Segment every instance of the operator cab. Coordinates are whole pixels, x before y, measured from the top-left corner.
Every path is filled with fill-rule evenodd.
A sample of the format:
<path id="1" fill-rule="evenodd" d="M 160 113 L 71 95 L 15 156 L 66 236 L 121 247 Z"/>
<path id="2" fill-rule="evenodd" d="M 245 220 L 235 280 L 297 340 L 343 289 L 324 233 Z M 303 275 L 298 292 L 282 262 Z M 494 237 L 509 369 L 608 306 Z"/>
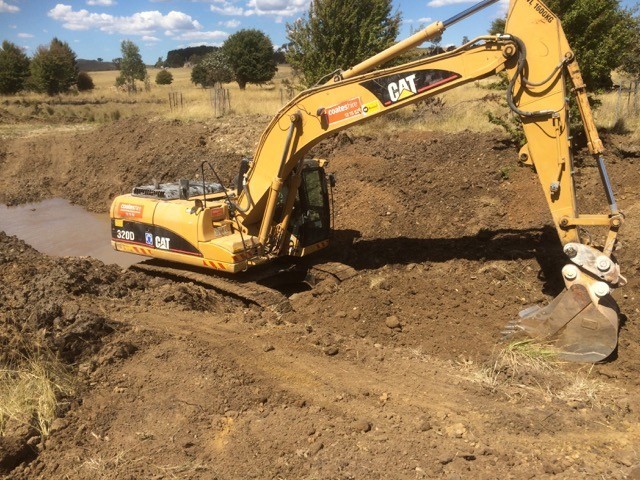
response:
<path id="1" fill-rule="evenodd" d="M 327 246 L 331 233 L 330 189 L 335 184 L 332 175 L 329 182 L 324 167 L 325 161 L 305 160 L 301 174 L 301 183 L 297 193 L 288 229 L 291 234 L 291 238 L 289 243 L 288 254 L 294 256 L 304 256 Z M 286 185 L 281 192 L 276 207 L 276 218 L 281 218 L 288 193 Z"/>

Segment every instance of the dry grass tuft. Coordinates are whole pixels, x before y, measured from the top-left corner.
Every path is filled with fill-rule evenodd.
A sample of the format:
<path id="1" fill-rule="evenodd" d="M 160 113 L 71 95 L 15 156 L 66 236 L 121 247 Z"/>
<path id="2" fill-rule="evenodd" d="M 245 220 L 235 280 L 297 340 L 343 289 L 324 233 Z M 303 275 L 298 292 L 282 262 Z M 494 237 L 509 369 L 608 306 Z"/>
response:
<path id="1" fill-rule="evenodd" d="M 593 366 L 586 374 L 582 372 L 578 372 L 571 382 L 566 385 L 563 389 L 556 393 L 556 397 L 561 400 L 570 403 L 579 403 L 596 407 L 601 406 L 604 397 L 613 393 L 611 387 L 606 385 L 601 381 L 591 377 Z"/>
<path id="2" fill-rule="evenodd" d="M 472 362 L 464 363 L 465 378 L 494 390 L 502 386 L 510 386 L 517 385 L 524 388 L 520 380 L 522 376 L 544 376 L 553 371 L 553 367 L 557 362 L 557 354 L 552 348 L 545 344 L 538 343 L 533 340 L 527 339 L 513 342 L 508 345 L 497 354 L 495 359 L 492 363 L 479 366 L 474 366 Z"/>
<path id="3" fill-rule="evenodd" d="M 71 375 L 64 366 L 50 355 L 34 354 L 31 358 L 26 358 L 23 364 L 18 368 L 0 370 L 0 436 L 4 434 L 7 424 L 30 425 L 36 428 L 42 436 L 48 436 L 51 423 L 55 418 L 60 399 L 70 395 L 74 392 L 75 386 Z"/>
<path id="4" fill-rule="evenodd" d="M 461 378 L 488 389 L 492 392 L 502 394 L 511 399 L 528 399 L 535 398 L 542 402 L 560 401 L 574 408 L 598 408 L 606 404 L 615 403 L 615 399 L 624 393 L 620 389 L 592 377 L 593 365 L 587 371 L 580 369 L 563 368 L 555 350 L 551 346 L 530 340 L 521 340 L 509 344 L 499 352 L 491 363 L 478 366 L 469 361 L 459 365 L 463 371 Z"/>
<path id="5" fill-rule="evenodd" d="M 546 372 L 552 370 L 554 364 L 557 363 L 557 352 L 551 348 L 548 344 L 539 343 L 530 339 L 526 339 L 513 342 L 503 349 L 499 356 L 498 362 L 504 367 L 509 368 L 514 374 L 518 374 L 522 372 Z"/>

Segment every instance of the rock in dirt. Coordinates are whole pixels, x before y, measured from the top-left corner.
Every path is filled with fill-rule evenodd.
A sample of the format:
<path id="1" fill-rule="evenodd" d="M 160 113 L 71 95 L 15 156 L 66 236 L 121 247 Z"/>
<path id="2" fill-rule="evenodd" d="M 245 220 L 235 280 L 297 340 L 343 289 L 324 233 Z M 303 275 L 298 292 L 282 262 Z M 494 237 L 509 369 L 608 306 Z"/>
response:
<path id="1" fill-rule="evenodd" d="M 454 438 L 461 438 L 466 434 L 467 430 L 465 426 L 461 423 L 456 423 L 445 428 L 445 431 L 448 436 Z"/>
<path id="2" fill-rule="evenodd" d="M 358 432 L 362 432 L 366 433 L 370 431 L 371 431 L 372 426 L 371 422 L 364 420 L 359 420 L 354 423 L 354 429 Z"/>
<path id="3" fill-rule="evenodd" d="M 340 352 L 339 351 L 338 347 L 334 346 L 329 346 L 324 349 L 324 353 L 329 356 L 334 356 L 338 354 Z"/>
<path id="4" fill-rule="evenodd" d="M 370 288 L 373 289 L 390 290 L 391 287 L 389 282 L 386 278 L 382 277 L 375 277 L 377 278 L 373 278 L 370 282 Z"/>
<path id="5" fill-rule="evenodd" d="M 385 324 L 388 328 L 393 329 L 398 329 L 402 326 L 400 321 L 398 317 L 394 315 L 390 316 L 385 319 Z"/>
<path id="6" fill-rule="evenodd" d="M 54 433 L 58 431 L 62 430 L 68 426 L 68 422 L 65 420 L 61 418 L 56 418 L 51 424 L 49 430 L 50 433 Z"/>
<path id="7" fill-rule="evenodd" d="M 426 432 L 432 429 L 433 427 L 430 419 L 428 418 L 422 418 L 420 422 L 418 429 L 418 430 L 422 432 Z"/>

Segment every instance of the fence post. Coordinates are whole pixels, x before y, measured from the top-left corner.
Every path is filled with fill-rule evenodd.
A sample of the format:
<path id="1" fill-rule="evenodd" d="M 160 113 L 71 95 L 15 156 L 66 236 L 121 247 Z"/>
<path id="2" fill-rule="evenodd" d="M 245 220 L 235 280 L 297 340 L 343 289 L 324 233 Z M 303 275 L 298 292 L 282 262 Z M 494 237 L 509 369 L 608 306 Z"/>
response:
<path id="1" fill-rule="evenodd" d="M 615 115 L 615 123 L 617 123 L 620 118 L 620 107 L 622 88 L 622 81 L 618 88 L 617 96 L 616 100 Z"/>

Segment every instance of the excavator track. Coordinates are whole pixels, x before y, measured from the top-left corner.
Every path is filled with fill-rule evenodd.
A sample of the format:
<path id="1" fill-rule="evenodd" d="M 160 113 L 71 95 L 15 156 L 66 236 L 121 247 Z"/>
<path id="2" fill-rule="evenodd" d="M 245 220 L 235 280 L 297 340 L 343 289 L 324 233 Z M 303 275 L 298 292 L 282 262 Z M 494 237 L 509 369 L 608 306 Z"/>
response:
<path id="1" fill-rule="evenodd" d="M 293 279 L 295 283 L 305 282 L 310 286 L 325 278 L 331 278 L 340 283 L 357 275 L 357 271 L 349 266 L 335 262 L 305 266 L 291 266 L 287 268 L 257 270 L 231 276 L 212 272 L 207 269 L 178 264 L 157 259 L 152 259 L 130 266 L 132 270 L 177 281 L 191 282 L 241 300 L 247 303 L 269 309 L 280 315 L 292 311 L 291 305 L 287 296 L 278 290 L 264 285 L 258 282 L 279 283 L 271 281 L 278 276 L 287 276 Z"/>
<path id="2" fill-rule="evenodd" d="M 130 266 L 131 270 L 184 282 L 192 282 L 226 295 L 237 298 L 247 303 L 270 309 L 279 314 L 286 313 L 293 310 L 286 295 L 277 290 L 261 285 L 250 279 L 237 280 L 217 274 L 212 274 L 209 270 L 181 265 L 176 267 L 174 263 L 153 259 Z"/>

